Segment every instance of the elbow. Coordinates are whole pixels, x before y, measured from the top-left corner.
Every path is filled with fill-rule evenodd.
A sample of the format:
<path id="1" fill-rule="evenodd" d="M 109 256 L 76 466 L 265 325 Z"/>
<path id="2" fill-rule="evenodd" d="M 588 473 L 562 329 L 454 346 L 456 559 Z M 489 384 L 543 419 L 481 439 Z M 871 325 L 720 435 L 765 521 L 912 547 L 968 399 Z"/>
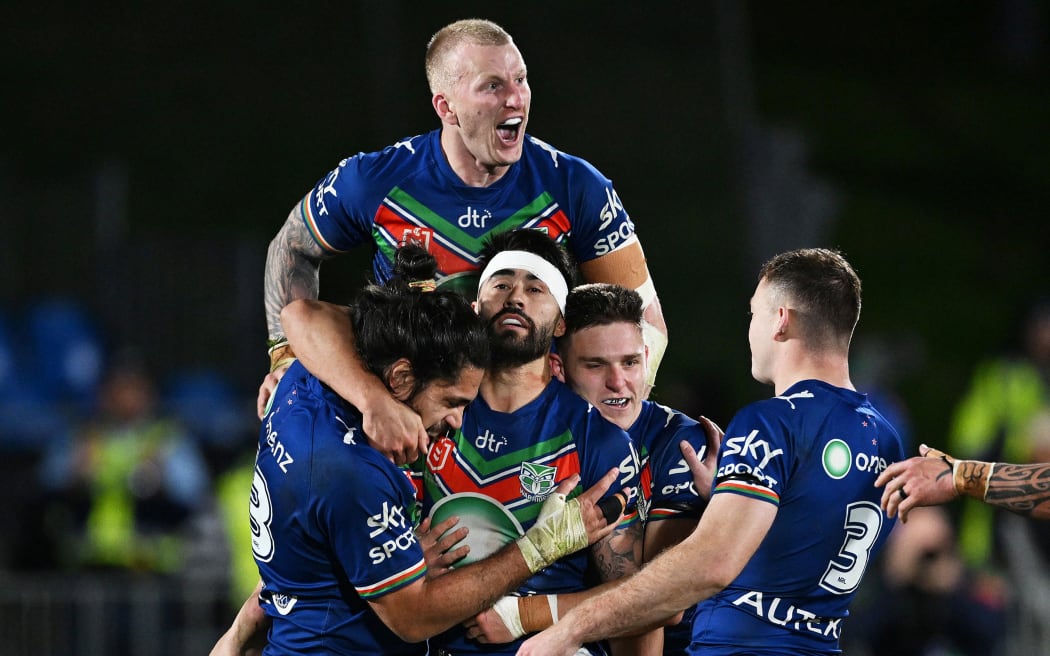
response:
<path id="1" fill-rule="evenodd" d="M 428 622 L 421 622 L 415 617 L 406 617 L 403 619 L 386 621 L 387 627 L 401 640 L 408 643 L 418 643 L 426 640 L 440 632 L 440 629 L 435 630 Z"/>
<path id="2" fill-rule="evenodd" d="M 290 341 L 293 341 L 293 336 L 298 334 L 296 329 L 308 325 L 312 314 L 317 311 L 316 306 L 317 302 L 309 299 L 296 299 L 284 306 L 281 310 L 280 315 L 281 325 L 285 335 Z"/>
<path id="3" fill-rule="evenodd" d="M 733 572 L 726 568 L 717 567 L 710 573 L 710 577 L 707 583 L 710 590 L 708 594 L 715 594 L 726 588 L 737 576 L 740 570 Z"/>

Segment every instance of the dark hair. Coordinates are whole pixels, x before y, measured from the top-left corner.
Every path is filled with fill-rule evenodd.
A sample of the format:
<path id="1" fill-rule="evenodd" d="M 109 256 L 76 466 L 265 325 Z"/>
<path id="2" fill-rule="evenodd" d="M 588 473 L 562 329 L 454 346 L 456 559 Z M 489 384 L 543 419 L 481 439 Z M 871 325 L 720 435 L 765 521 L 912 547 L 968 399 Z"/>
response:
<path id="1" fill-rule="evenodd" d="M 568 251 L 542 231 L 530 229 L 517 229 L 494 234 L 487 238 L 483 244 L 480 254 L 480 266 L 482 270 L 495 255 L 503 251 L 516 250 L 528 252 L 543 258 L 556 267 L 563 276 L 569 289 L 574 287 L 577 280 L 576 263 Z"/>
<path id="2" fill-rule="evenodd" d="M 489 361 L 489 343 L 485 327 L 466 299 L 452 291 L 427 291 L 434 288 L 427 284 L 437 271 L 436 259 L 420 246 L 411 242 L 397 250 L 393 277 L 384 285 L 370 284 L 365 287 L 351 306 L 350 312 L 358 351 L 367 368 L 381 378 L 396 359 L 405 358 L 411 363 L 415 380 L 414 395 L 431 382 L 456 380 L 464 366 L 487 368 Z"/>
<path id="3" fill-rule="evenodd" d="M 835 344 L 840 347 L 847 347 L 861 312 L 861 280 L 840 252 L 821 248 L 795 250 L 777 255 L 764 264 L 760 272 L 759 281 L 765 278 L 774 293 L 784 295 L 793 303 L 799 316 L 803 334 L 816 346 Z"/>
<path id="4" fill-rule="evenodd" d="M 570 338 L 574 333 L 589 327 L 617 323 L 630 323 L 641 328 L 643 314 L 642 299 L 636 291 L 618 285 L 606 283 L 592 283 L 576 287 L 569 292 L 566 301 L 565 319 L 566 329 L 565 334 L 559 341 Z"/>

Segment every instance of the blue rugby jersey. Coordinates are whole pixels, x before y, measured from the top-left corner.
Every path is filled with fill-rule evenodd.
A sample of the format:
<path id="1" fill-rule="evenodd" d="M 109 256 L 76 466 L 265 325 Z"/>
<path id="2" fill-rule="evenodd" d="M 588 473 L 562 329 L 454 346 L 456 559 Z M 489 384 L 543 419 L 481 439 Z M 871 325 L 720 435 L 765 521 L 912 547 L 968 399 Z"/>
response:
<path id="1" fill-rule="evenodd" d="M 560 481 L 577 472 L 582 481 L 569 496 L 574 497 L 597 482 L 612 467 L 620 467 L 620 479 L 609 488 L 608 496 L 624 487 L 637 487 L 640 479 L 636 452 L 627 433 L 603 418 L 599 411 L 558 381 L 553 379 L 538 397 L 513 413 L 495 412 L 480 395 L 466 408 L 461 429 L 431 446 L 427 461 L 424 493 L 429 515 L 442 518 L 452 514 L 459 516 L 461 525 L 470 526 L 471 553 L 467 562 L 479 559 L 520 535 L 534 524 L 541 506 Z M 590 549 L 586 549 L 563 558 L 530 578 L 518 589 L 518 594 L 547 594 L 578 591 L 589 587 L 585 579 Z M 483 645 L 467 639 L 463 628 L 457 626 L 430 641 L 454 654 L 514 654 L 523 640 L 501 645 Z M 636 511 L 625 515 L 621 528 L 639 520 Z M 602 653 L 596 645 L 590 645 L 594 654 Z"/>
<path id="2" fill-rule="evenodd" d="M 388 629 L 366 603 L 423 578 L 427 568 L 413 531 L 418 515 L 414 488 L 407 475 L 366 443 L 359 413 L 295 362 L 281 380 L 261 427 L 250 507 L 253 552 L 264 584 L 262 606 L 273 621 L 265 654 L 419 655 L 428 653 L 426 643 L 406 644 Z"/>
<path id="3" fill-rule="evenodd" d="M 706 503 L 698 494 L 690 470 L 681 453 L 679 444 L 683 439 L 690 443 L 702 460 L 706 454 L 706 434 L 698 422 L 678 411 L 651 401 L 644 401 L 639 416 L 628 431 L 638 450 L 642 468 L 639 509 L 646 524 L 669 519 L 677 519 L 698 521 Z M 684 611 L 682 620 L 677 624 L 664 628 L 664 654 L 683 654 L 691 640 L 694 605 Z"/>
<path id="4" fill-rule="evenodd" d="M 881 490 L 874 487 L 874 479 L 888 464 L 905 458 L 899 434 L 867 400 L 866 395 L 815 380 L 803 380 L 779 395 L 747 406 L 731 420 L 723 440 L 713 494 L 741 494 L 777 506 L 778 511 L 769 532 L 739 576 L 726 589 L 698 605 L 690 653 L 719 656 L 740 653 L 741 649 L 760 654 L 837 654 L 843 622 L 866 567 L 882 547 L 894 524 L 880 509 Z"/>
<path id="5" fill-rule="evenodd" d="M 635 228 L 609 180 L 583 159 L 562 152 L 528 134 L 524 139 L 522 157 L 503 177 L 488 187 L 472 187 L 463 183 L 453 171 L 440 148 L 440 129 L 426 134 L 406 138 L 378 152 L 359 153 L 342 161 L 305 196 L 300 204 L 308 227 L 318 244 L 330 252 L 344 252 L 369 243 L 376 249 L 373 265 L 375 278 L 381 282 L 390 277 L 396 247 L 407 241 L 417 241 L 438 259 L 438 281 L 465 276 L 473 282 L 457 281 L 472 293 L 476 292 L 479 251 L 485 236 L 517 228 L 544 230 L 552 239 L 565 243 L 578 262 L 586 262 L 620 248 L 634 236 Z"/>

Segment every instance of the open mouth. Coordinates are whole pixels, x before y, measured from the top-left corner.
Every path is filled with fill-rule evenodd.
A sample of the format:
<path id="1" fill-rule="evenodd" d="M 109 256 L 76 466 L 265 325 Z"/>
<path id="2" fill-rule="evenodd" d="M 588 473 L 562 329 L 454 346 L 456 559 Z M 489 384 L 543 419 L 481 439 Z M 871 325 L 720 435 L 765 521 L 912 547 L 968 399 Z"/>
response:
<path id="1" fill-rule="evenodd" d="M 616 398 L 602 399 L 602 404 L 609 407 L 620 408 L 624 408 L 629 404 L 629 399 L 625 397 L 620 397 Z"/>
<path id="2" fill-rule="evenodd" d="M 502 142 L 511 143 L 517 141 L 519 133 L 523 120 L 521 117 L 514 117 L 496 126 L 497 133 Z"/>

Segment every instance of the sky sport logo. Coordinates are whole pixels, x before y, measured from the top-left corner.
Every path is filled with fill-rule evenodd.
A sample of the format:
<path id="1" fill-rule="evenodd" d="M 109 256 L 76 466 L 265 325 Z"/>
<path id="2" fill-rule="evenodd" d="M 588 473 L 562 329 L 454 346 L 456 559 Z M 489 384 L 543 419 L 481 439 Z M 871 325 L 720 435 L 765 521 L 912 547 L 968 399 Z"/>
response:
<path id="1" fill-rule="evenodd" d="M 825 445 L 822 456 L 822 461 L 823 467 L 828 476 L 836 480 L 844 478 L 848 473 L 851 467 L 852 457 L 851 451 L 848 445 L 842 439 L 832 439 Z"/>

